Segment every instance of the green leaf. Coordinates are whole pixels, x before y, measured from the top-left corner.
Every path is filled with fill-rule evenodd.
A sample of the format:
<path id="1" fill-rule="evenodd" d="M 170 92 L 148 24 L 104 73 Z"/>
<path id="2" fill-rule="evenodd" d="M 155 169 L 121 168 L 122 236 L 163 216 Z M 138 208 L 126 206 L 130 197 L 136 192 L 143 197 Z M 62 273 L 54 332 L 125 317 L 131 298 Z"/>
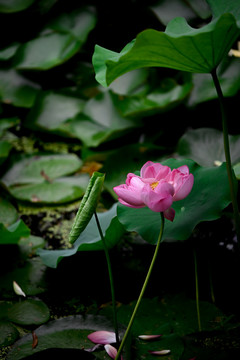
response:
<path id="1" fill-rule="evenodd" d="M 225 58 L 224 62 L 219 65 L 218 70 L 218 76 L 221 87 L 224 97 L 231 97 L 237 94 L 239 90 L 240 86 L 240 64 L 239 59 L 234 58 L 230 58 L 230 60 Z M 188 100 L 186 104 L 191 107 L 206 101 L 212 100 L 217 98 L 217 94 L 212 78 L 210 74 L 193 74 L 192 79 L 193 83 L 193 87 Z"/>
<path id="2" fill-rule="evenodd" d="M 237 0 L 227 0 L 229 1 L 221 0 L 216 1 L 214 0 L 206 0 L 208 4 L 209 4 L 212 11 L 214 17 L 216 18 L 220 16 L 225 13 L 231 13 L 238 21 L 238 25 L 240 25 L 240 12 L 239 1 Z"/>
<path id="3" fill-rule="evenodd" d="M 36 0 L 0 0 L 0 12 L 5 13 L 9 13 L 18 12 L 26 9 L 32 5 Z"/>
<path id="4" fill-rule="evenodd" d="M 97 81 L 104 86 L 108 86 L 114 79 L 127 72 L 138 68 L 147 67 L 166 67 L 189 72 L 206 73 L 210 73 L 213 69 L 217 67 L 223 58 L 228 52 L 239 34 L 239 30 L 236 24 L 235 18 L 230 14 L 225 14 L 199 29 L 195 29 L 189 26 L 184 18 L 174 18 L 168 25 L 164 33 L 151 29 L 141 32 L 137 37 L 135 41 L 127 45 L 120 54 L 112 52 L 96 45 L 93 57 L 93 64 L 95 69 Z"/>
<path id="5" fill-rule="evenodd" d="M 173 79 L 164 79 L 164 80 L 160 82 L 160 86 L 150 91 L 146 94 L 142 94 L 130 96 L 125 96 L 123 97 L 116 94 L 114 101 L 117 107 L 120 111 L 123 116 L 128 117 L 145 117 L 157 113 L 166 112 L 180 104 L 189 94 L 192 87 L 192 82 L 188 81 L 184 82 L 184 84 L 179 84 Z"/>
<path id="6" fill-rule="evenodd" d="M 93 348 L 94 344 L 88 340 L 87 335 L 94 331 L 104 330 L 109 331 L 114 331 L 112 324 L 106 317 L 97 315 L 88 315 L 84 316 L 78 315 L 76 316 L 71 316 L 49 322 L 48 324 L 41 326 L 35 330 L 35 332 L 38 338 L 38 346 L 34 349 L 32 349 L 32 335 L 28 334 L 15 343 L 8 355 L 8 360 L 19 360 L 33 354 L 39 353 L 40 357 L 44 357 L 44 350 L 49 349 L 62 349 L 62 354 L 68 354 L 67 349 L 89 349 Z M 93 359 L 106 359 L 106 353 L 104 349 L 103 350 L 94 352 L 94 355 L 84 352 L 78 354 L 70 358 Z M 122 336 L 124 329 L 121 325 L 120 330 L 121 337 Z M 130 342 L 128 342 L 127 347 L 129 352 Z M 53 350 L 51 358 L 55 358 Z M 126 360 L 130 359 L 128 353 Z"/>
<path id="7" fill-rule="evenodd" d="M 12 204 L 12 203 L 5 199 L 1 197 L 0 198 L 0 223 L 7 227 L 12 224 L 16 222 L 18 219 L 18 214 L 16 209 Z"/>
<path id="8" fill-rule="evenodd" d="M 39 325 L 44 323 L 48 321 L 50 316 L 50 313 L 48 308 L 46 304 L 40 300 L 30 299 L 25 300 L 25 299 L 20 302 L 14 304 L 9 308 L 8 312 L 8 316 L 9 320 L 19 325 Z"/>
<path id="9" fill-rule="evenodd" d="M 13 295 L 14 294 L 13 289 L 13 279 L 17 282 L 27 296 L 35 296 L 44 292 L 46 289 L 45 274 L 46 276 L 46 266 L 44 265 L 39 257 L 34 257 L 31 259 L 26 259 L 25 262 L 22 258 L 20 263 L 13 263 L 13 268 L 5 274 L 1 274 L 0 279 L 0 292 L 2 293 L 7 292 Z M 21 248 L 22 244 L 20 244 L 20 250 Z"/>
<path id="10" fill-rule="evenodd" d="M 86 104 L 83 110 L 83 115 L 76 117 L 69 125 L 72 133 L 76 136 L 81 139 L 84 144 L 89 147 L 96 147 L 102 143 L 119 137 L 140 125 L 129 119 L 128 119 L 121 115 L 119 111 L 115 105 L 113 100 L 114 96 L 111 92 L 104 92 L 89 100 Z"/>
<path id="11" fill-rule="evenodd" d="M 1 50 L 0 51 L 0 59 L 1 61 L 8 60 L 13 57 L 13 56 L 16 52 L 19 46 L 19 43 L 14 43 Z"/>
<path id="12" fill-rule="evenodd" d="M 19 107 L 30 108 L 33 104 L 40 87 L 39 85 L 29 80 L 13 69 L 7 70 L 0 70 L 0 97 L 2 102 L 8 104 Z"/>
<path id="13" fill-rule="evenodd" d="M 183 352 L 185 348 L 185 337 L 189 334 L 193 333 L 198 333 L 198 326 L 196 306 L 196 300 L 187 298 L 184 294 L 180 294 L 174 295 L 164 295 L 160 298 L 155 298 L 151 299 L 143 298 L 132 327 L 132 336 L 135 340 L 132 349 L 132 359 L 153 359 L 153 355 L 149 355 L 148 351 L 156 350 L 171 349 L 171 354 L 161 357 L 162 359 L 175 360 L 183 359 Z M 222 329 L 222 325 L 225 320 L 225 317 L 221 310 L 214 305 L 205 301 L 199 301 L 201 315 L 202 327 L 203 332 L 210 331 L 218 329 Z M 135 305 L 135 300 L 128 305 L 120 305 L 118 308 L 118 316 L 119 322 L 127 326 L 129 320 Z M 138 338 L 139 335 L 151 335 L 153 334 L 162 334 L 160 338 L 154 341 L 146 341 Z M 110 315 L 111 308 L 105 308 L 101 310 L 101 314 L 106 315 Z M 189 357 L 185 359 L 190 359 Z"/>
<path id="14" fill-rule="evenodd" d="M 97 172 L 94 172 L 90 179 L 89 183 L 75 218 L 71 231 L 69 235 L 69 242 L 73 244 L 77 239 L 84 229 L 85 229 L 93 215 L 96 209 L 102 189 L 104 181 L 105 175 Z"/>
<path id="15" fill-rule="evenodd" d="M 12 117 L 14 118 L 4 118 L 0 119 L 0 136 L 3 136 L 6 130 L 15 126 L 19 124 L 20 124 L 20 119 L 16 117 Z"/>
<path id="16" fill-rule="evenodd" d="M 10 193 L 18 199 L 38 203 L 62 203 L 72 201 L 78 199 L 83 195 L 89 179 L 88 174 L 82 174 L 75 176 L 64 176 L 73 173 L 80 169 L 82 162 L 75 154 L 68 154 L 64 155 L 55 154 L 53 155 L 41 155 L 25 157 L 14 163 L 5 174 L 2 179 L 2 182 L 7 186 Z"/>
<path id="17" fill-rule="evenodd" d="M 182 158 L 190 158 L 202 166 L 218 166 L 225 161 L 225 156 L 223 144 L 223 136 L 222 132 L 216 129 L 206 128 L 200 128 L 187 131 L 180 139 L 177 146 L 177 151 L 178 155 Z M 240 161 L 240 135 L 229 135 L 229 139 L 231 156 L 232 164 L 235 164 Z"/>
<path id="18" fill-rule="evenodd" d="M 5 321 L 0 321 L 0 346 L 6 346 L 11 345 L 18 339 L 19 335 L 19 333 L 15 326 L 9 322 Z"/>
<path id="19" fill-rule="evenodd" d="M 222 211 L 226 206 L 230 204 L 231 200 L 227 174 L 225 163 L 222 166 L 213 168 L 205 168 L 201 167 L 191 160 L 180 160 L 170 159 L 161 163 L 172 168 L 177 168 L 185 164 L 188 165 L 190 171 L 194 176 L 194 184 L 191 193 L 185 199 L 173 203 L 173 207 L 176 212 L 174 222 L 166 221 L 163 236 L 164 241 L 179 241 L 188 239 L 197 224 L 203 221 L 207 221 L 214 220 L 221 217 Z M 141 235 L 146 241 L 152 244 L 156 244 L 161 225 L 159 213 L 153 212 L 148 207 L 137 209 L 127 207 L 118 203 L 118 219 L 128 231 L 135 231 Z"/>
<path id="20" fill-rule="evenodd" d="M 96 222 L 93 216 L 86 228 L 80 235 L 74 243 L 73 247 L 69 249 L 57 250 L 50 250 L 38 249 L 37 253 L 41 258 L 44 264 L 55 269 L 62 258 L 74 255 L 78 251 L 94 251 L 103 250 L 102 241 L 97 227 Z M 119 222 L 116 216 L 116 203 L 111 209 L 107 211 L 102 213 L 98 213 L 98 217 L 102 230 L 105 241 L 108 248 L 112 248 L 121 238 L 124 232 L 124 230 L 122 226 Z"/>
<path id="21" fill-rule="evenodd" d="M 0 222 L 0 244 L 17 244 L 20 238 L 23 237 L 28 237 L 30 234 L 30 230 L 25 224 L 22 220 L 18 220 L 18 221 L 12 224 L 7 228 L 2 224 Z"/>
<path id="22" fill-rule="evenodd" d="M 47 91 L 49 92 L 42 92 L 38 97 L 26 120 L 25 125 L 31 128 L 39 130 L 52 131 L 59 134 L 67 136 L 71 136 L 67 128 L 67 124 L 65 125 L 64 123 L 75 117 L 77 114 L 81 113 L 84 105 L 84 101 L 75 97 L 55 93 Z"/>
<path id="23" fill-rule="evenodd" d="M 6 186 L 14 185 L 16 184 L 41 183 L 45 180 L 51 182 L 51 180 L 70 174 L 71 174 L 80 169 L 82 162 L 75 154 L 53 154 L 51 155 L 42 155 L 28 156 L 24 157 L 12 165 L 2 178 L 2 180 Z"/>
<path id="24" fill-rule="evenodd" d="M 7 141 L 1 141 L 0 139 L 0 165 L 6 160 L 9 154 L 12 147 L 12 145 Z"/>
<path id="25" fill-rule="evenodd" d="M 89 32 L 94 28 L 96 20 L 95 14 L 90 10 L 85 9 L 81 11 L 81 9 L 71 14 L 61 16 L 44 29 L 43 34 L 36 38 L 26 43 L 20 47 L 16 55 L 16 68 L 18 69 L 45 70 L 50 69 L 61 64 L 69 59 L 79 51 L 86 39 Z"/>
<path id="26" fill-rule="evenodd" d="M 158 2 L 153 6 L 151 6 L 151 9 L 157 17 L 161 22 L 162 24 L 167 25 L 169 21 L 176 17 L 180 16 L 185 18 L 188 21 L 196 19 L 197 15 L 203 19 L 210 18 L 211 12 L 208 6 L 204 0 L 198 1 L 191 1 L 189 4 L 182 0 L 171 0 L 171 3 L 167 0 L 163 0 Z"/>

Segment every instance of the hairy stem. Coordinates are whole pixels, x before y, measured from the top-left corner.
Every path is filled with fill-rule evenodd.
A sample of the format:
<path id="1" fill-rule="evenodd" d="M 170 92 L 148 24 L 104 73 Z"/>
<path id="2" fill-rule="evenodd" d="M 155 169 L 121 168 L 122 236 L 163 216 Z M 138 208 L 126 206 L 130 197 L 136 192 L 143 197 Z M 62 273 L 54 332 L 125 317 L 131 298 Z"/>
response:
<path id="1" fill-rule="evenodd" d="M 114 360 L 118 360 L 124 347 L 126 341 L 132 326 L 138 309 L 145 291 L 152 271 L 158 252 L 162 238 L 164 227 L 164 217 L 163 213 L 160 213 L 161 217 L 161 227 L 157 243 L 153 257 L 147 274 L 143 285 L 138 299 L 134 309 L 128 325 L 122 341 L 117 354 Z"/>
<path id="2" fill-rule="evenodd" d="M 98 229 L 103 245 L 104 250 L 106 258 L 108 269 L 109 278 L 110 282 L 111 294 L 112 298 L 113 314 L 113 318 L 115 333 L 117 346 L 119 346 L 119 334 L 117 316 L 116 304 L 115 295 L 114 284 L 112 270 L 109 253 L 108 250 L 105 240 L 98 217 L 96 212 L 94 213 Z"/>
<path id="3" fill-rule="evenodd" d="M 238 240 L 238 246 L 240 247 L 239 240 L 240 242 L 240 219 L 238 206 L 236 193 L 234 185 L 234 180 L 232 166 L 231 161 L 229 141 L 227 119 L 226 112 L 222 90 L 217 76 L 216 69 L 214 69 L 211 73 L 216 90 L 218 96 L 220 107 L 222 118 L 223 137 L 224 143 L 224 147 L 226 163 L 227 170 L 230 189 L 232 203 L 234 216 L 235 226 L 237 236 Z"/>

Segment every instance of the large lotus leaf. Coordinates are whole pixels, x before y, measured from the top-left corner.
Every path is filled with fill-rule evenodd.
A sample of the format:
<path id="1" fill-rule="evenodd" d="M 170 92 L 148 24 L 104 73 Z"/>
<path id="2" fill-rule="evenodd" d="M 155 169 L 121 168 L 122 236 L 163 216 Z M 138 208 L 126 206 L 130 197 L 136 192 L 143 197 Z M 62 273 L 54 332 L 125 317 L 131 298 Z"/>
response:
<path id="1" fill-rule="evenodd" d="M 36 98 L 36 96 L 39 90 L 39 85 L 29 80 L 19 73 L 13 69 L 7 70 L 0 70 L 0 96 L 1 102 L 15 106 L 19 107 L 30 108 L 33 104 Z"/>
<path id="2" fill-rule="evenodd" d="M 19 333 L 15 326 L 9 322 L 5 321 L 0 321 L 0 346 L 7 346 L 12 344 L 18 339 L 19 335 Z"/>
<path id="3" fill-rule="evenodd" d="M 48 324 L 41 326 L 34 331 L 38 339 L 38 344 L 36 348 L 32 349 L 32 335 L 30 334 L 26 335 L 16 342 L 8 355 L 8 360 L 19 360 L 31 355 L 39 353 L 39 357 L 34 358 L 44 358 L 44 354 L 52 354 L 51 358 L 54 358 L 58 354 L 57 349 L 61 349 L 60 357 L 65 354 L 67 358 L 70 353 L 70 358 L 89 359 L 106 359 L 107 356 L 105 351 L 96 351 L 92 354 L 88 352 L 82 351 L 85 349 L 92 349 L 94 345 L 86 336 L 92 332 L 102 330 L 113 331 L 113 327 L 111 322 L 106 317 L 97 315 L 90 315 L 84 316 L 79 315 L 75 316 L 71 316 L 49 322 Z M 130 341 L 128 341 L 127 346 L 128 350 L 125 355 L 126 360 L 130 359 L 128 354 L 129 350 Z M 120 327 L 120 334 L 122 337 L 123 331 L 123 327 Z M 73 351 L 79 349 L 79 353 Z M 48 352 L 46 349 L 52 350 Z M 72 350 L 72 358 L 71 353 L 70 348 Z"/>
<path id="4" fill-rule="evenodd" d="M 74 200 L 80 198 L 83 194 L 88 183 L 88 175 L 84 174 L 76 176 L 64 176 L 75 172 L 80 169 L 82 162 L 75 154 L 68 154 L 64 155 L 55 154 L 53 155 L 40 155 L 25 157 L 13 164 L 1 179 L 3 183 L 7 186 L 10 193 L 18 199 L 32 202 L 53 203 L 62 203 Z"/>
<path id="5" fill-rule="evenodd" d="M 235 40 L 238 38 L 240 30 L 237 26 L 235 17 L 230 14 L 223 14 L 222 16 L 199 29 L 195 29 L 189 26 L 184 18 L 176 18 L 171 21 L 164 32 L 149 29 L 140 33 L 135 40 L 130 43 L 119 53 L 107 50 L 99 46 L 95 46 L 95 51 L 93 57 L 93 64 L 95 69 L 97 81 L 104 86 L 108 86 L 114 79 L 127 72 L 138 68 L 147 67 L 166 67 L 189 72 L 205 73 L 209 73 L 218 66 L 222 59 L 227 54 Z"/>
<path id="6" fill-rule="evenodd" d="M 3 136 L 6 130 L 10 128 L 19 124 L 20 123 L 20 119 L 16 117 L 12 117 L 14 118 L 4 118 L 0 119 L 0 136 Z"/>
<path id="7" fill-rule="evenodd" d="M 160 86 L 152 91 L 151 91 L 146 94 L 142 94 L 130 96 L 125 97 L 116 95 L 115 98 L 115 103 L 117 107 L 120 111 L 123 116 L 130 117 L 138 116 L 139 117 L 148 116 L 156 113 L 168 111 L 172 108 L 176 106 L 184 100 L 189 94 L 192 87 L 192 84 L 189 80 L 182 84 L 178 84 L 177 82 L 172 79 L 164 79 L 160 84 Z"/>
<path id="8" fill-rule="evenodd" d="M 204 19 L 210 17 L 211 12 L 207 4 L 204 0 L 192 1 L 188 3 L 183 0 L 171 0 L 171 3 L 167 0 L 162 1 L 158 2 L 150 8 L 161 22 L 162 24 L 167 25 L 169 21 L 176 17 L 180 16 L 185 18 L 188 22 L 195 19 L 198 16 Z"/>
<path id="9" fill-rule="evenodd" d="M 1 50 L 0 51 L 0 60 L 2 61 L 10 59 L 16 52 L 19 46 L 19 43 L 14 43 Z"/>
<path id="10" fill-rule="evenodd" d="M 79 113 L 81 113 L 84 105 L 84 101 L 78 98 L 56 93 L 50 92 L 44 92 L 39 95 L 25 122 L 26 125 L 32 128 L 41 130 L 58 132 L 62 135 L 70 136 L 68 129 L 64 129 L 64 124 L 74 117 Z"/>
<path id="11" fill-rule="evenodd" d="M 4 141 L 0 140 L 0 165 L 6 160 L 9 154 L 12 147 L 11 143 L 7 142 L 9 141 Z"/>
<path id="12" fill-rule="evenodd" d="M 0 223 L 7 227 L 12 224 L 18 220 L 18 214 L 16 209 L 7 199 L 0 197 Z"/>
<path id="13" fill-rule="evenodd" d="M 62 258 L 74 255 L 78 251 L 94 251 L 103 250 L 102 242 L 97 226 L 94 216 L 88 224 L 86 228 L 80 235 L 72 247 L 72 248 L 60 250 L 50 250 L 38 249 L 37 253 L 41 258 L 44 264 L 55 269 Z M 116 216 L 116 203 L 110 210 L 103 213 L 98 214 L 99 221 L 101 225 L 102 231 L 105 238 L 106 245 L 110 248 L 114 246 L 121 238 L 124 232 L 124 230 L 122 226 L 119 222 Z"/>
<path id="14" fill-rule="evenodd" d="M 6 273 L 1 274 L 0 279 L 0 291 L 2 294 L 6 292 L 13 295 L 13 281 L 16 281 L 20 286 L 24 292 L 28 296 L 35 296 L 42 293 L 46 290 L 46 284 L 45 280 L 46 266 L 44 265 L 39 257 L 34 257 L 31 259 L 27 258 L 24 262 L 23 260 L 19 263 L 15 263 L 12 260 L 13 268 Z M 22 245 L 21 244 L 22 239 L 21 238 L 18 244 Z"/>
<path id="15" fill-rule="evenodd" d="M 0 12 L 6 13 L 10 13 L 17 12 L 21 11 L 31 6 L 36 0 L 0 0 Z"/>
<path id="16" fill-rule="evenodd" d="M 22 220 L 19 220 L 7 227 L 0 223 L 0 244 L 17 244 L 20 238 L 23 237 L 28 237 L 30 234 L 30 230 L 25 224 Z"/>
<path id="17" fill-rule="evenodd" d="M 227 0 L 229 1 L 221 0 L 216 1 L 214 0 L 206 0 L 208 4 L 209 4 L 214 17 L 218 17 L 225 13 L 229 13 L 233 14 L 238 21 L 238 24 L 240 24 L 240 12 L 239 1 L 237 0 Z"/>
<path id="18" fill-rule="evenodd" d="M 92 11 L 88 10 L 79 11 L 66 15 L 62 16 L 54 21 L 45 30 L 40 36 L 22 45 L 19 49 L 16 55 L 16 68 L 23 69 L 46 70 L 61 64 L 66 61 L 78 52 L 85 41 L 89 32 L 94 28 L 96 20 L 95 15 Z"/>
<path id="19" fill-rule="evenodd" d="M 230 97 L 235 95 L 239 91 L 240 85 L 240 64 L 239 59 L 231 58 L 231 61 L 228 62 L 228 66 L 226 68 L 226 59 L 223 64 L 221 63 L 218 69 L 218 76 L 221 87 L 224 97 Z M 187 102 L 188 106 L 194 106 L 200 103 L 211 100 L 217 98 L 216 88 L 215 87 L 212 78 L 210 74 L 193 74 L 192 80 L 193 82 L 193 87 Z"/>
<path id="20" fill-rule="evenodd" d="M 40 155 L 30 156 L 24 157 L 18 161 L 15 162 L 4 175 L 2 178 L 3 183 L 7 186 L 18 184 L 41 183 L 45 180 L 51 183 L 52 180 L 63 176 L 71 174 L 75 172 L 81 168 L 82 162 L 75 154 L 53 154 L 51 155 Z"/>
<path id="21" fill-rule="evenodd" d="M 121 95 L 126 95 L 130 96 L 140 94 L 145 94 L 146 92 L 149 88 L 149 83 L 148 79 L 149 73 L 148 69 L 142 69 L 137 69 L 127 73 L 121 76 L 117 79 L 113 81 L 109 88 L 114 93 Z"/>
<path id="22" fill-rule="evenodd" d="M 197 162 L 200 166 L 216 166 L 220 164 L 225 161 L 225 156 L 223 142 L 223 136 L 222 132 L 216 129 L 206 128 L 200 128 L 187 131 L 180 139 L 178 143 L 177 149 L 177 153 L 183 158 L 190 158 Z M 233 165 L 240 161 L 240 136 L 236 135 L 232 136 L 230 134 L 229 139 L 230 147 L 232 163 Z"/>
<path id="23" fill-rule="evenodd" d="M 87 186 L 89 178 L 87 174 L 82 174 L 78 176 L 64 177 L 56 179 L 50 182 L 46 181 L 41 183 L 36 183 L 10 186 L 8 189 L 11 194 L 16 198 L 20 200 L 27 201 L 34 203 L 44 203 L 53 204 L 51 203 L 59 204 L 73 201 L 78 199 L 83 196 L 85 190 Z"/>
<path id="24" fill-rule="evenodd" d="M 73 37 L 77 39 L 83 44 L 86 40 L 89 33 L 94 27 L 96 23 L 96 15 L 94 9 L 91 7 L 83 7 L 85 8 L 80 8 L 70 13 L 63 13 L 57 18 L 51 21 L 48 27 L 53 30 L 57 32 L 64 33 L 70 33 Z"/>
<path id="25" fill-rule="evenodd" d="M 185 336 L 189 334 L 198 332 L 198 324 L 196 306 L 196 300 L 187 298 L 184 294 L 179 294 L 175 295 L 167 295 L 160 298 L 146 299 L 142 299 L 141 305 L 138 311 L 131 330 L 132 334 L 135 339 L 132 355 L 133 359 L 153 359 L 153 355 L 149 355 L 148 351 L 170 349 L 171 353 L 160 358 L 171 360 L 176 360 L 183 359 L 182 354 L 185 347 Z M 221 310 L 214 305 L 205 301 L 200 301 L 200 308 L 202 331 L 212 331 L 221 328 L 225 320 L 225 317 Z M 135 305 L 135 301 L 128 305 L 122 305 L 118 307 L 118 316 L 119 322 L 127 326 L 129 320 Z M 160 338 L 150 341 L 143 340 L 138 338 L 139 335 L 151 335 L 153 334 L 162 334 Z M 110 314 L 111 308 L 105 308 L 101 310 L 101 314 Z M 185 359 L 191 359 L 189 357 Z"/>
<path id="26" fill-rule="evenodd" d="M 137 126 L 135 122 L 122 116 L 113 102 L 113 94 L 110 92 L 106 92 L 97 95 L 96 97 L 88 100 L 83 110 L 83 115 L 77 117 L 70 122 L 69 125 L 71 132 L 83 142 L 87 147 L 95 147 L 104 142 L 111 140 L 120 136 Z"/>
<path id="27" fill-rule="evenodd" d="M 13 322 L 20 325 L 39 325 L 44 323 L 48 321 L 50 317 L 50 312 L 46 304 L 43 302 L 39 300 L 33 299 L 27 299 L 20 302 L 13 304 L 8 310 L 8 319 Z"/>
<path id="28" fill-rule="evenodd" d="M 203 221 L 207 221 L 214 220 L 220 217 L 224 208 L 230 204 L 231 200 L 226 167 L 224 162 L 221 167 L 209 168 L 201 167 L 191 160 L 181 160 L 169 159 L 162 163 L 173 168 L 177 168 L 185 164 L 189 166 L 190 171 L 194 176 L 194 184 L 191 193 L 185 199 L 173 203 L 173 207 L 176 212 L 175 218 L 173 222 L 166 220 L 163 237 L 163 241 L 174 241 L 185 240 L 190 237 L 193 230 L 197 224 Z M 117 212 L 119 220 L 128 231 L 136 231 L 147 241 L 152 244 L 156 244 L 161 226 L 160 214 L 152 211 L 146 207 L 138 209 L 127 207 L 118 203 L 118 208 Z"/>

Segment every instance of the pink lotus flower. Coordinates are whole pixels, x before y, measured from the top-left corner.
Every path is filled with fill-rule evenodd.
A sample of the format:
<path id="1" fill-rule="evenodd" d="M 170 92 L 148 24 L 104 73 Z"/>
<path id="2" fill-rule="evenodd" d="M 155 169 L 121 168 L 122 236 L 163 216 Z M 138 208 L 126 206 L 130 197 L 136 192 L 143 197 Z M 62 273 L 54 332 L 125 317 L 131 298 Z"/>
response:
<path id="1" fill-rule="evenodd" d="M 175 210 L 171 206 L 174 201 L 178 201 L 184 199 L 190 192 L 193 186 L 194 178 L 192 174 L 189 174 L 189 169 L 187 165 L 184 165 L 176 169 L 171 170 L 170 167 L 149 161 L 142 166 L 140 173 L 140 177 L 130 172 L 127 176 L 126 183 L 115 187 L 113 189 L 118 196 L 121 203 L 129 207 L 137 208 L 148 207 L 155 212 L 163 212 L 165 217 L 170 220 L 173 221 L 175 214 Z"/>

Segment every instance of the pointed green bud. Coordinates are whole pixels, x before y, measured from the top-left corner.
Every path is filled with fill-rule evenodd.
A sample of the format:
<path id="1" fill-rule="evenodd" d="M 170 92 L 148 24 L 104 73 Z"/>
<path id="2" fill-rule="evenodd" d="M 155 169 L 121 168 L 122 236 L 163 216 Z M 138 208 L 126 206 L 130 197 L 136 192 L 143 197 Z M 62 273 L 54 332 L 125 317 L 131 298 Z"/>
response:
<path id="1" fill-rule="evenodd" d="M 77 213 L 71 230 L 69 236 L 69 242 L 73 244 L 77 240 L 79 236 L 86 227 L 91 219 L 96 209 L 98 203 L 102 188 L 104 182 L 105 176 L 104 174 L 98 172 L 94 172 L 90 180 L 87 188 L 80 205 L 79 209 Z"/>

